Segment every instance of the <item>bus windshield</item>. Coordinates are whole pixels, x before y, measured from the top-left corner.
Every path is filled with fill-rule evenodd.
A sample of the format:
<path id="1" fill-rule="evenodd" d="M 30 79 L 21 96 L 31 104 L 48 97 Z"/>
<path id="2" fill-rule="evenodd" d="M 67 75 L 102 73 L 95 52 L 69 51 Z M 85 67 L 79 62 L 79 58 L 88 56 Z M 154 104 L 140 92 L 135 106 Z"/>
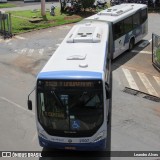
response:
<path id="1" fill-rule="evenodd" d="M 103 122 L 103 94 L 102 81 L 98 80 L 90 81 L 49 81 L 39 80 L 37 83 L 37 103 L 38 119 L 43 128 L 51 135 L 59 136 L 63 136 L 67 134 L 67 136 L 76 136 L 74 137 L 81 136 L 91 135 L 96 132 Z"/>

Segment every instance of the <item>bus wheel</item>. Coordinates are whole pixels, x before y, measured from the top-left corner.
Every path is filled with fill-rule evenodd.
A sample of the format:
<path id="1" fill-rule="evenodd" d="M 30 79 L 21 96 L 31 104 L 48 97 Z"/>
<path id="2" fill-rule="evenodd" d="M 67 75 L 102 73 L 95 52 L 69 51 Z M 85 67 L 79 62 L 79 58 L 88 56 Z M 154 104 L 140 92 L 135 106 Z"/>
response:
<path id="1" fill-rule="evenodd" d="M 131 51 L 134 47 L 134 38 L 131 38 L 129 45 L 129 51 Z"/>

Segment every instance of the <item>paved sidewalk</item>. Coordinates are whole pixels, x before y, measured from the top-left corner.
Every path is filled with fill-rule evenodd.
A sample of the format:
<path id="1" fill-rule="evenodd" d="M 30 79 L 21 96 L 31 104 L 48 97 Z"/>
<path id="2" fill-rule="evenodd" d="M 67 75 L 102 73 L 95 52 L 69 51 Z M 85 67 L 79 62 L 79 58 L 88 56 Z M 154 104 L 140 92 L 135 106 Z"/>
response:
<path id="1" fill-rule="evenodd" d="M 0 9 L 0 10 L 5 11 L 17 11 L 20 10 L 18 11 L 23 10 L 28 10 L 41 9 L 41 2 L 28 2 L 24 3 L 23 1 L 18 2 L 20 1 L 17 1 L 13 2 L 8 2 L 14 4 L 18 7 L 8 8 L 4 8 Z M 61 6 L 60 5 L 59 2 L 46 2 L 45 7 L 46 9 L 50 9 L 52 3 L 57 7 Z"/>
<path id="2" fill-rule="evenodd" d="M 124 65 L 128 68 L 138 71 L 148 74 L 152 76 L 156 76 L 160 77 L 160 73 L 153 67 L 152 62 L 152 54 L 142 53 L 138 53 L 137 55 L 133 57 L 128 61 L 126 61 L 128 62 Z"/>

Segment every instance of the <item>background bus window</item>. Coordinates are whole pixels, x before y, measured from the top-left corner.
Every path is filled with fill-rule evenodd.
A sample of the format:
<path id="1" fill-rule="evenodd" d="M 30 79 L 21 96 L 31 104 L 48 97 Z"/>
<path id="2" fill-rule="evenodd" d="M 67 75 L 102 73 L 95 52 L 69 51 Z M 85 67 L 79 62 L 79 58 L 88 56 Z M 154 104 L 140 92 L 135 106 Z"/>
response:
<path id="1" fill-rule="evenodd" d="M 140 24 L 140 13 L 139 12 L 133 15 L 133 28 L 135 28 L 139 26 Z"/>
<path id="2" fill-rule="evenodd" d="M 125 33 L 127 33 L 132 30 L 132 17 L 129 17 L 125 19 L 124 22 L 124 29 Z"/>
<path id="3" fill-rule="evenodd" d="M 120 22 L 119 22 L 115 24 L 114 25 L 114 30 L 113 28 L 114 34 L 114 40 L 115 40 L 122 36 L 124 32 L 123 25 L 123 21 L 122 21 Z"/>
<path id="4" fill-rule="evenodd" d="M 147 9 L 145 9 L 141 11 L 141 23 L 144 23 L 147 19 Z"/>

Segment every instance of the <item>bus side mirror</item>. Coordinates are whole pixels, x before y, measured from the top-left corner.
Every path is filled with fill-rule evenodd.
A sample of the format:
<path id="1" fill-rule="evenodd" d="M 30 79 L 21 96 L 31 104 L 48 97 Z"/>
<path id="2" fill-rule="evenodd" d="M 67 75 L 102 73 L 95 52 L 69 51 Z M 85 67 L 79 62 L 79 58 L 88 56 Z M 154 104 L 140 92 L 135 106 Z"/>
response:
<path id="1" fill-rule="evenodd" d="M 106 96 L 107 99 L 110 99 L 111 97 L 111 88 L 110 88 L 108 83 L 105 83 Z"/>
<path id="2" fill-rule="evenodd" d="M 28 109 L 31 110 L 32 110 L 32 101 L 30 100 L 28 100 Z"/>
<path id="3" fill-rule="evenodd" d="M 32 101 L 30 100 L 30 96 L 35 89 L 35 86 L 34 88 L 30 93 L 28 96 L 28 101 L 27 102 L 29 111 L 30 110 L 32 110 Z"/>

